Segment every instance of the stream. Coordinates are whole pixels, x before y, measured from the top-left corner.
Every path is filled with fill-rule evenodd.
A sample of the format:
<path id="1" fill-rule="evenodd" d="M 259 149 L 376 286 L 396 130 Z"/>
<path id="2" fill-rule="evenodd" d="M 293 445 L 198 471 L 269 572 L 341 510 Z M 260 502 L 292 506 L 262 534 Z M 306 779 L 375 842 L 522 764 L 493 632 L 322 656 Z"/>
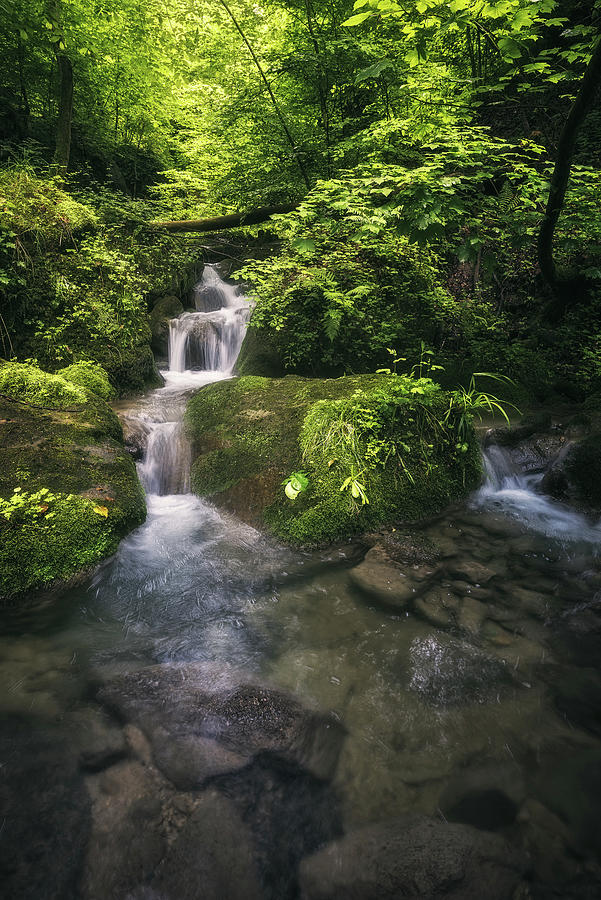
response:
<path id="1" fill-rule="evenodd" d="M 4 858 L 1 897 L 155 900 L 230 898 L 511 897 L 486 886 L 508 867 L 519 873 L 521 897 L 600 897 L 601 891 L 599 808 L 601 797 L 601 564 L 598 557 L 601 526 L 537 492 L 540 475 L 522 475 L 500 446 L 485 451 L 486 483 L 465 505 L 420 526 L 400 543 L 408 577 L 426 583 L 412 612 L 386 608 L 360 590 L 351 574 L 367 548 L 355 540 L 310 553 L 288 549 L 189 492 L 190 450 L 180 424 L 188 396 L 208 383 L 231 377 L 250 312 L 249 303 L 210 266 L 193 294 L 196 308 L 172 321 L 164 386 L 117 410 L 127 427 L 144 435 L 145 454 L 138 465 L 148 504 L 148 518 L 85 583 L 65 593 L 58 619 L 0 637 L 0 765 L 9 767 L 21 814 L 7 818 L 0 808 L 0 851 Z M 335 892 L 324 869 L 305 861 L 322 846 L 364 827 L 406 817 L 427 817 L 436 832 L 417 860 L 428 874 L 423 888 L 414 870 L 406 893 Z M 474 858 L 486 859 L 467 888 L 468 867 L 431 874 L 430 856 L 439 858 L 438 829 L 469 825 Z M 350 853 L 349 872 L 371 872 L 368 839 Z M 478 836 L 495 836 L 494 862 Z M 416 824 L 399 846 L 416 846 Z M 202 725 L 193 710 L 203 708 Z"/>

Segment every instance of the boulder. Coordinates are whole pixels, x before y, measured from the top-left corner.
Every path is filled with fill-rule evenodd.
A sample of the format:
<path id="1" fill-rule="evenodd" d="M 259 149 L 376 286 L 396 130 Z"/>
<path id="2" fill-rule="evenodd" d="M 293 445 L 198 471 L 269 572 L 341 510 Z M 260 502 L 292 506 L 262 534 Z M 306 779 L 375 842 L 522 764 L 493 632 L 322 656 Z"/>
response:
<path id="1" fill-rule="evenodd" d="M 4 897 L 22 900 L 76 900 L 79 896 L 77 885 L 90 828 L 90 803 L 83 778 L 77 769 L 75 755 L 59 734 L 47 727 L 41 728 L 34 722 L 15 717 L 2 719 L 0 734 L 0 806 L 2 818 L 0 840 L 0 891 Z"/>
<path id="2" fill-rule="evenodd" d="M 429 397 L 409 393 L 410 387 L 403 378 L 383 375 L 360 375 L 329 379 L 297 377 L 273 378 L 248 376 L 207 385 L 189 401 L 184 423 L 192 444 L 191 489 L 256 527 L 265 528 L 290 543 L 313 546 L 401 521 L 413 521 L 431 516 L 467 494 L 481 477 L 479 448 L 473 431 L 468 432 L 468 451 L 457 455 L 455 432 L 432 424 L 437 416 L 443 421 L 449 409 L 450 395 L 435 386 L 428 389 Z M 346 418 L 365 415 L 366 409 L 372 415 L 386 451 L 379 461 L 359 474 L 356 453 L 343 436 Z M 290 499 L 284 492 L 284 485 L 294 472 L 307 474 L 306 488 Z M 368 435 L 359 432 L 360 453 L 367 452 Z M 422 424 L 419 429 L 409 423 L 419 420 Z"/>
<path id="3" fill-rule="evenodd" d="M 156 765 L 180 790 L 198 788 L 209 778 L 241 769 L 259 754 L 269 754 L 305 769 L 321 779 L 327 779 L 333 774 L 344 738 L 344 730 L 334 716 L 312 711 L 304 707 L 291 695 L 246 681 L 240 674 L 218 670 L 207 664 L 153 666 L 114 678 L 99 690 L 99 699 L 127 722 L 137 725 L 149 739 Z"/>
<path id="4" fill-rule="evenodd" d="M 16 488 L 25 501 L 41 490 L 47 491 L 39 500 L 32 499 L 30 515 L 27 503 L 8 518 L 0 516 L 0 603 L 22 607 L 33 600 L 32 592 L 57 586 L 85 574 L 102 559 L 114 553 L 121 538 L 144 521 L 146 512 L 144 494 L 137 477 L 134 462 L 124 448 L 121 427 L 116 415 L 103 399 L 78 387 L 82 394 L 78 401 L 56 397 L 52 400 L 0 399 L 0 418 L 3 422 L 0 449 L 0 497 L 9 500 Z M 52 378 L 34 367 L 22 367 L 30 369 L 35 383 L 42 387 Z"/>
<path id="5" fill-rule="evenodd" d="M 425 592 L 432 582 L 436 572 L 435 567 L 425 564 L 409 566 L 395 563 L 381 546 L 377 545 L 369 550 L 362 562 L 349 571 L 350 580 L 369 601 L 377 603 L 394 611 L 403 610 L 412 605 L 416 597 Z"/>
<path id="6" fill-rule="evenodd" d="M 264 896 L 254 855 L 252 836 L 232 802 L 216 790 L 208 790 L 202 794 L 192 814 L 170 847 L 163 861 L 150 882 L 151 894 L 146 892 L 134 893 L 132 897 L 157 896 L 166 900 L 260 900 Z"/>
<path id="7" fill-rule="evenodd" d="M 438 896 L 460 900 L 511 900 L 527 868 L 525 857 L 498 836 L 463 825 L 445 823 L 424 817 L 415 816 L 369 826 L 350 833 L 303 861 L 300 868 L 301 900 L 397 900 L 401 897 L 429 900 Z"/>
<path id="8" fill-rule="evenodd" d="M 477 828 L 493 831 L 509 826 L 515 821 L 519 809 L 525 799 L 525 787 L 523 774 L 519 766 L 513 762 L 496 760 L 470 766 L 455 772 L 447 784 L 439 799 L 438 806 L 447 820 L 472 825 Z"/>
<path id="9" fill-rule="evenodd" d="M 541 489 L 556 499 L 566 502 L 582 510 L 597 513 L 601 512 L 601 434 L 596 432 L 579 441 L 571 442 L 557 458 L 545 474 L 541 483 Z"/>
<path id="10" fill-rule="evenodd" d="M 169 319 L 177 317 L 184 312 L 184 308 L 179 298 L 172 295 L 168 295 L 160 298 L 156 301 L 150 314 L 150 325 L 152 337 L 151 342 L 151 346 L 153 350 L 158 356 L 166 359 L 168 355 L 169 323 Z"/>

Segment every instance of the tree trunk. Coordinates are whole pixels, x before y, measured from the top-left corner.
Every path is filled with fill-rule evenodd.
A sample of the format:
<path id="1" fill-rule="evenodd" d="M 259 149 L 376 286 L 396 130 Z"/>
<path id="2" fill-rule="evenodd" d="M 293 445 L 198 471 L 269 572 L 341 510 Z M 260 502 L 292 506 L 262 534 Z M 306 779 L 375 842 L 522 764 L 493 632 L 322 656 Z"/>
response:
<path id="1" fill-rule="evenodd" d="M 54 157 L 54 163 L 56 167 L 63 170 L 67 169 L 70 155 L 73 100 L 73 74 L 71 61 L 64 53 L 56 52 L 59 76 L 59 105 L 56 132 L 56 147 Z"/>
<path id="2" fill-rule="evenodd" d="M 599 40 L 584 75 L 576 98 L 564 125 L 559 139 L 555 167 L 552 175 L 545 213 L 538 236 L 538 261 L 542 277 L 552 291 L 562 310 L 573 298 L 574 292 L 566 288 L 566 284 L 558 275 L 553 256 L 553 243 L 556 226 L 562 210 L 568 185 L 575 146 L 580 128 L 593 104 L 601 82 L 601 40 Z"/>
<path id="3" fill-rule="evenodd" d="M 149 223 L 154 227 L 163 228 L 172 232 L 206 232 L 222 230 L 257 224 L 268 220 L 272 215 L 288 213 L 297 208 L 298 203 L 294 203 L 277 206 L 262 207 L 243 213 L 235 213 L 213 218 L 198 220 L 164 221 L 157 221 Z"/>

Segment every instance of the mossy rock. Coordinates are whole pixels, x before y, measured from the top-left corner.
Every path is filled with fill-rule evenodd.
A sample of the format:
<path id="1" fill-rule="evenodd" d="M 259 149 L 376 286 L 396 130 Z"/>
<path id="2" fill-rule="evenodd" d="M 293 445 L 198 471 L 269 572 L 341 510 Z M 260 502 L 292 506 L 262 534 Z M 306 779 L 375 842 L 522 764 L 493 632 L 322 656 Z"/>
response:
<path id="1" fill-rule="evenodd" d="M 143 491 L 137 477 L 133 461 L 123 447 L 121 426 L 113 411 L 98 395 L 84 393 L 83 402 L 76 407 L 50 409 L 22 400 L 0 397 L 0 496 L 6 503 L 0 503 L 0 604 L 21 606 L 32 592 L 50 587 L 84 573 L 115 551 L 121 538 L 144 521 L 146 511 Z M 24 497 L 21 508 L 13 498 Z M 36 500 L 39 491 L 47 492 Z"/>
<path id="2" fill-rule="evenodd" d="M 262 527 L 293 544 L 314 545 L 402 521 L 414 521 L 436 514 L 476 485 L 481 477 L 479 447 L 470 424 L 462 449 L 458 451 L 453 422 L 448 430 L 442 423 L 449 405 L 449 395 L 434 384 L 419 400 L 410 394 L 410 380 L 382 375 L 362 375 L 328 379 L 313 379 L 296 376 L 274 379 L 250 375 L 209 385 L 190 400 L 184 421 L 193 445 L 192 489 L 258 527 Z M 343 444 L 334 453 L 319 435 L 332 432 L 327 422 L 335 423 L 350 410 L 375 420 L 371 432 L 394 447 L 394 451 L 364 472 L 353 470 L 354 461 Z M 309 487 L 293 500 L 286 498 L 282 482 L 294 472 L 303 471 L 308 475 Z M 340 489 L 351 474 L 364 487 L 368 503 L 352 495 L 352 483 Z"/>
<path id="3" fill-rule="evenodd" d="M 82 360 L 58 371 L 57 375 L 75 384 L 79 385 L 106 400 L 113 396 L 114 392 L 109 380 L 108 375 L 102 366 L 95 362 L 87 360 Z"/>
<path id="4" fill-rule="evenodd" d="M 173 295 L 169 295 L 163 297 L 156 301 L 150 314 L 150 325 L 152 336 L 151 346 L 154 352 L 166 358 L 168 353 L 169 327 L 169 323 L 170 319 L 177 317 L 184 312 L 184 308 L 179 298 Z"/>

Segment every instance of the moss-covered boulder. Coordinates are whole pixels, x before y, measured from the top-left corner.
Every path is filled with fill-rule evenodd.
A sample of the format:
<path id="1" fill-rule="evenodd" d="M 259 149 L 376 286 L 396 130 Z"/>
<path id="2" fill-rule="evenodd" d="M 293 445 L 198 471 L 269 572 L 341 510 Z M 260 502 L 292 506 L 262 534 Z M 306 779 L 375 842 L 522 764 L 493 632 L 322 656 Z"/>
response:
<path id="1" fill-rule="evenodd" d="M 481 475 L 478 445 L 467 413 L 453 396 L 428 379 L 380 375 L 364 375 L 327 379 L 310 379 L 296 376 L 274 379 L 252 375 L 209 385 L 192 398 L 186 412 L 186 427 L 193 444 L 192 486 L 195 491 L 258 527 L 264 527 L 286 540 L 298 544 L 315 544 L 399 521 L 413 521 L 435 514 L 476 485 Z"/>
<path id="2" fill-rule="evenodd" d="M 123 448 L 121 426 L 113 411 L 100 396 L 57 375 L 50 375 L 32 366 L 11 364 L 0 366 L 0 600 L 3 605 L 22 603 L 31 592 L 57 584 L 87 571 L 101 559 L 113 553 L 122 537 L 145 520 L 145 502 L 132 459 Z"/>
<path id="3" fill-rule="evenodd" d="M 179 298 L 172 295 L 167 295 L 157 300 L 150 314 L 150 326 L 152 335 L 151 346 L 154 352 L 162 357 L 167 358 L 168 352 L 169 330 L 169 323 L 171 319 L 179 316 L 184 312 L 184 308 Z"/>

